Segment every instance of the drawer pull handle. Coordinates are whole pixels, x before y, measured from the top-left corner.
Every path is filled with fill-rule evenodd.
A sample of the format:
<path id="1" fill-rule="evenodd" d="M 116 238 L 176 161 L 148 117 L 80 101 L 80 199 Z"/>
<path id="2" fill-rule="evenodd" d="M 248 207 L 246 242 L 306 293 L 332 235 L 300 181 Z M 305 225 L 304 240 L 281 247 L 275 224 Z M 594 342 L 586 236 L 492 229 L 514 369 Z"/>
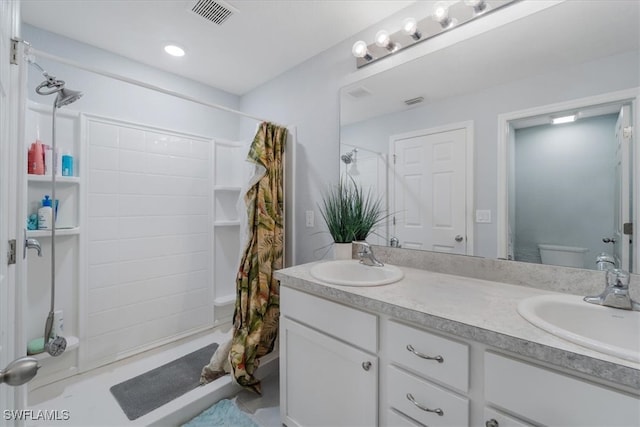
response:
<path id="1" fill-rule="evenodd" d="M 439 408 L 433 409 L 428 408 L 423 406 L 416 401 L 412 395 L 413 394 L 407 393 L 406 398 L 422 411 L 434 413 L 440 416 L 444 416 L 444 412 L 443 410 Z"/>
<path id="2" fill-rule="evenodd" d="M 444 362 L 444 358 L 440 355 L 436 356 L 429 356 L 415 350 L 412 345 L 408 345 L 407 344 L 406 349 L 411 352 L 415 355 L 423 359 L 431 360 L 435 360 L 439 363 L 443 363 Z"/>
<path id="3" fill-rule="evenodd" d="M 368 361 L 366 361 L 362 363 L 362 367 L 365 371 L 369 371 L 372 365 L 372 363 Z"/>
<path id="4" fill-rule="evenodd" d="M 493 418 L 487 421 L 486 420 L 485 426 L 488 427 L 499 427 L 499 422 Z"/>

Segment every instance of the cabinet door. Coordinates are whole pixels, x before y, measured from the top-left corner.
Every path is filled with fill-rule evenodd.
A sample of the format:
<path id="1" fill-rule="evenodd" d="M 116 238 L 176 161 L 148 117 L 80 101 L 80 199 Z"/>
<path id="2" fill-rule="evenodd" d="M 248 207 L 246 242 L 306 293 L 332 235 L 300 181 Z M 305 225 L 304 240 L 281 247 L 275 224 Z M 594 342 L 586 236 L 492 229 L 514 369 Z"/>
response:
<path id="1" fill-rule="evenodd" d="M 282 421 L 289 427 L 298 426 L 373 426 L 377 424 L 377 412 L 378 361 L 376 357 L 326 335 L 286 318 L 281 318 L 280 376 Z"/>

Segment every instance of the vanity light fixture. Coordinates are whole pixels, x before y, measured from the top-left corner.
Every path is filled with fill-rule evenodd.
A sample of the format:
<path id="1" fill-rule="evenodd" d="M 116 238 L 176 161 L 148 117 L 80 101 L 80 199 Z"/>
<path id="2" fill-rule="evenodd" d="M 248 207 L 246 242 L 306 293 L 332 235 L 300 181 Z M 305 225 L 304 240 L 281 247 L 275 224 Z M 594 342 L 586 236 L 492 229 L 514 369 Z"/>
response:
<path id="1" fill-rule="evenodd" d="M 552 124 L 561 124 L 574 122 L 576 120 L 577 116 L 576 114 L 571 114 L 573 115 L 570 115 L 559 117 L 552 118 Z"/>
<path id="2" fill-rule="evenodd" d="M 358 68 L 376 61 L 441 34 L 452 30 L 466 23 L 491 13 L 518 0 L 445 0 L 436 2 L 432 10 L 432 14 L 421 19 L 407 18 L 401 22 L 401 27 L 396 31 L 391 33 L 385 30 L 378 31 L 373 42 L 369 44 L 361 40 L 356 42 L 352 48 L 352 53 L 356 58 L 356 64 Z"/>
<path id="3" fill-rule="evenodd" d="M 185 55 L 185 53 L 184 49 L 177 45 L 173 44 L 168 44 L 164 46 L 164 51 L 168 54 L 175 57 L 181 57 Z"/>
<path id="4" fill-rule="evenodd" d="M 417 23 L 415 19 L 410 17 L 405 19 L 402 24 L 402 31 L 407 35 L 411 37 L 415 41 L 419 40 L 422 36 L 422 33 L 418 30 Z"/>

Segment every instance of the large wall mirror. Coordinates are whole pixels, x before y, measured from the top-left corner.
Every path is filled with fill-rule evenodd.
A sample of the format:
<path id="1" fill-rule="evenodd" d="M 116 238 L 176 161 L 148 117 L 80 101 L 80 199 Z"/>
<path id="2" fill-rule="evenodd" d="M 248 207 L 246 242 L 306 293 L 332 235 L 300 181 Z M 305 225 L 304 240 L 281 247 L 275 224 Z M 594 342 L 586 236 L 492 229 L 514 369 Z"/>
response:
<path id="1" fill-rule="evenodd" d="M 371 243 L 530 262 L 545 263 L 597 269 L 596 258 L 601 252 L 612 254 L 619 266 L 634 270 L 635 251 L 631 223 L 637 214 L 639 181 L 633 168 L 640 151 L 632 146 L 638 141 L 625 131 L 640 118 L 636 102 L 640 80 L 640 1 L 567 0 L 341 88 L 341 134 L 340 171 L 385 199 L 389 208 L 389 221 L 370 238 Z M 552 119 L 576 114 L 576 122 L 552 125 Z"/>

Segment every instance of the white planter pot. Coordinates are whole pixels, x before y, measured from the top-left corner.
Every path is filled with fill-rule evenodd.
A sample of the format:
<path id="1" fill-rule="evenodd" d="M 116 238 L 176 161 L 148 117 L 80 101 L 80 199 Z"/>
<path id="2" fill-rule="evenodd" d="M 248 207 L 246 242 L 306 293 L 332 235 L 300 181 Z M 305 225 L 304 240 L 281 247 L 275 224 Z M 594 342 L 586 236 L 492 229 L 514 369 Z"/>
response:
<path id="1" fill-rule="evenodd" d="M 334 243 L 334 259 L 339 260 L 348 259 L 352 259 L 352 243 Z"/>

